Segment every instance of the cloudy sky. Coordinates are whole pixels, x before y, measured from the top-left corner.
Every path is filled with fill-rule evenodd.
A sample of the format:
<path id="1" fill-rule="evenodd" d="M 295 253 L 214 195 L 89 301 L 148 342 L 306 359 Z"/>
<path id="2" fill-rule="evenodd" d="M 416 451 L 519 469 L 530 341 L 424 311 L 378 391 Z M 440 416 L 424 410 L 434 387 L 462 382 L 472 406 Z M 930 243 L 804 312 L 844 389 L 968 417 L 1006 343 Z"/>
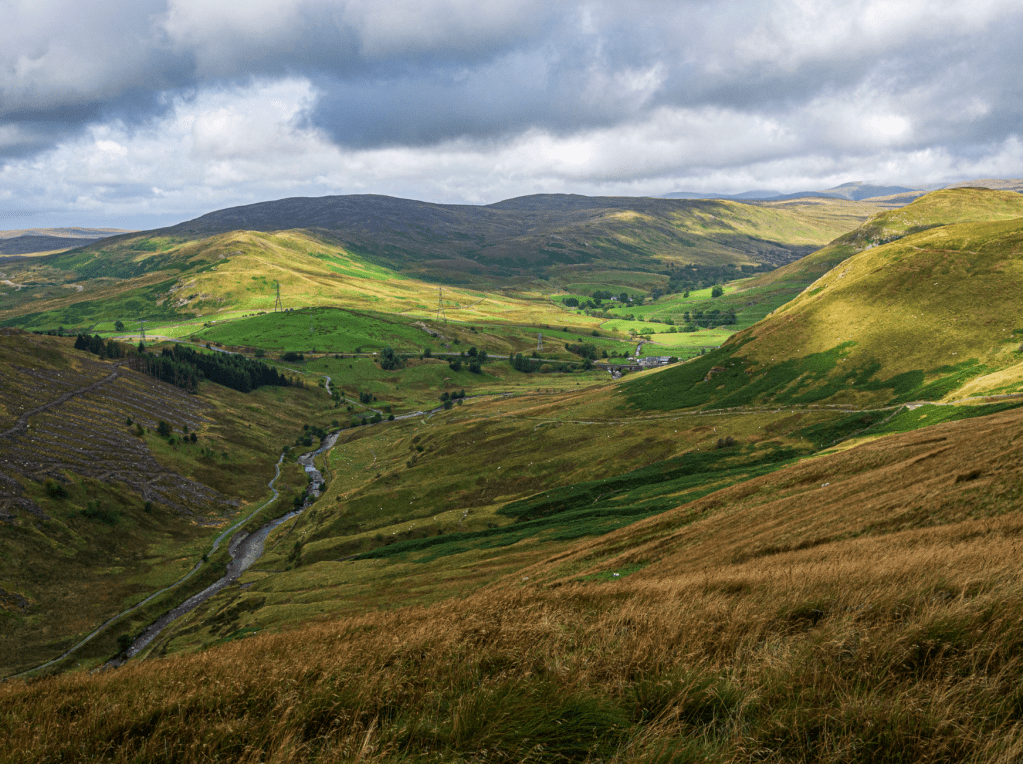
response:
<path id="1" fill-rule="evenodd" d="M 1016 0 L 628 0 L 583 2 L 539 0 L 0 0 L 0 229 L 70 225 L 146 228 L 172 223 L 228 206 L 291 196 L 376 193 L 449 203 L 488 203 L 529 193 L 564 192 L 598 195 L 662 195 L 675 191 L 818 190 L 856 179 L 910 186 L 1023 174 L 1023 2 Z"/>

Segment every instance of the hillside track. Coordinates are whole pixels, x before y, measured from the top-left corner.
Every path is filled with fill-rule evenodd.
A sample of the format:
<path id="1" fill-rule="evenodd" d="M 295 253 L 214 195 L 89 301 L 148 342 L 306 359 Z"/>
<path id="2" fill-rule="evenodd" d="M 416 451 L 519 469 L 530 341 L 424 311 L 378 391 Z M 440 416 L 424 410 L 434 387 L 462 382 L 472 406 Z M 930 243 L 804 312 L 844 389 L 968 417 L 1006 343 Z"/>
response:
<path id="1" fill-rule="evenodd" d="M 199 430 L 209 422 L 203 401 L 179 389 L 82 353 L 69 368 L 65 362 L 61 368 L 6 366 L 0 368 L 0 386 L 4 390 L 3 409 L 9 424 L 0 434 L 0 522 L 18 523 L 19 514 L 42 520 L 49 516 L 25 492 L 28 485 L 49 480 L 68 486 L 86 478 L 124 485 L 142 498 L 191 516 L 232 509 L 238 502 L 160 465 L 144 441 L 126 421 L 153 431 L 162 419 L 177 429 Z"/>
<path id="2" fill-rule="evenodd" d="M 105 378 L 85 387 L 64 394 L 54 400 L 23 413 L 19 418 L 18 423 L 4 432 L 0 432 L 0 438 L 5 438 L 27 429 L 29 418 L 41 412 L 65 403 L 75 397 L 92 391 L 120 377 L 120 371 L 116 369 Z"/>

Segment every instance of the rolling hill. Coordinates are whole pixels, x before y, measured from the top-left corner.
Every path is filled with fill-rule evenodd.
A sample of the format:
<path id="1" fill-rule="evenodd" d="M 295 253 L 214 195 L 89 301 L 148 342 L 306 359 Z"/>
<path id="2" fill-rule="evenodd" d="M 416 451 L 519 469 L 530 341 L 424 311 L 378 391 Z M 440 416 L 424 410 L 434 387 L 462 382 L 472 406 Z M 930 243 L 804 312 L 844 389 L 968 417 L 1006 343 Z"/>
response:
<path id="1" fill-rule="evenodd" d="M 444 205 L 378 196 L 355 196 L 287 199 L 218 211 L 160 232 L 170 236 L 196 236 L 237 230 L 276 231 L 292 229 L 317 229 L 349 248 L 382 261 L 401 271 L 416 263 L 436 277 L 442 260 L 444 268 L 469 271 L 488 266 L 517 274 L 524 268 L 552 268 L 597 262 L 607 265 L 657 267 L 666 259 L 704 264 L 709 261 L 782 264 L 810 251 L 824 236 L 870 208 L 837 205 L 824 210 L 813 205 L 782 207 L 719 201 L 692 202 L 650 198 L 535 195 L 484 206 Z"/>
<path id="2" fill-rule="evenodd" d="M 967 189 L 936 192 L 896 212 L 885 213 L 795 267 L 807 272 L 839 262 L 806 289 L 759 324 L 733 336 L 725 346 L 694 363 L 634 385 L 630 394 L 637 405 L 661 408 L 695 405 L 714 407 L 819 402 L 868 405 L 1016 392 L 1023 375 L 1018 317 L 1023 276 L 1023 197 L 1013 193 Z"/>
<path id="3" fill-rule="evenodd" d="M 5 293 L 0 295 L 0 324 L 50 329 L 145 317 L 191 317 L 231 310 L 273 309 L 275 280 L 280 282 L 292 306 L 345 304 L 425 315 L 437 310 L 437 286 L 447 287 L 456 307 L 480 302 L 484 292 L 547 294 L 579 285 L 650 290 L 667 287 L 671 267 L 683 264 L 731 266 L 737 275 L 747 268 L 768 268 L 795 260 L 865 220 L 876 208 L 858 203 L 826 201 L 771 204 L 545 196 L 511 200 L 486 207 L 439 205 L 390 198 L 366 196 L 284 200 L 219 211 L 169 229 L 118 236 L 66 253 L 12 264 L 4 269 Z M 380 285 L 395 289 L 394 300 L 380 295 Z M 529 309 L 519 303 L 513 313 Z"/>
<path id="4" fill-rule="evenodd" d="M 899 435 L 732 483 L 647 519 L 538 558 L 527 535 L 504 554 L 505 568 L 477 556 L 445 569 L 407 552 L 388 591 L 367 583 L 386 560 L 321 560 L 248 579 L 229 602 L 210 608 L 178 634 L 196 653 L 146 661 L 99 674 L 74 673 L 30 683 L 0 685 L 6 745 L 0 760 L 38 762 L 73 757 L 119 761 L 395 760 L 676 761 L 949 762 L 966 760 L 1010 761 L 1020 753 L 1020 577 L 1014 561 L 1020 532 L 1018 452 L 1023 420 L 1019 409 Z M 322 604 L 336 592 L 357 604 L 346 615 L 325 614 Z M 297 623 L 282 633 L 260 633 L 266 620 L 291 616 Z M 409 598 L 415 606 L 380 609 L 379 594 Z M 442 447 L 434 457 L 452 460 Z"/>

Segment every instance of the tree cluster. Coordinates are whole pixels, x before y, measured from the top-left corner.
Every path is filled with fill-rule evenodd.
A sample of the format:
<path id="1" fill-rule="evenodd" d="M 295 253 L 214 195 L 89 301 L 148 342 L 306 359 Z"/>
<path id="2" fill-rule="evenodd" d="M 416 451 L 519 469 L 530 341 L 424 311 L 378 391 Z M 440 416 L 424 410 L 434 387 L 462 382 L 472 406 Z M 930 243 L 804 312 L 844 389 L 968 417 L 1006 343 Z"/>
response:
<path id="1" fill-rule="evenodd" d="M 147 353 L 141 353 L 128 359 L 127 366 L 133 370 L 139 372 L 184 389 L 190 392 L 196 392 L 201 375 L 198 369 L 193 365 L 179 361 L 168 355 L 155 355 Z"/>
<path id="2" fill-rule="evenodd" d="M 265 385 L 276 386 L 287 386 L 293 383 L 275 368 L 262 361 L 248 358 L 239 354 L 217 353 L 200 353 L 194 349 L 176 344 L 172 350 L 165 348 L 162 355 L 195 367 L 209 380 L 221 385 L 244 392 L 249 392 Z"/>
<path id="3" fill-rule="evenodd" d="M 274 368 L 261 361 L 251 359 L 235 354 L 211 354 L 201 353 L 191 348 L 175 345 L 173 349 L 166 348 L 158 355 L 143 352 L 129 358 L 127 366 L 132 369 L 193 392 L 197 391 L 199 381 L 204 378 L 221 385 L 244 392 L 249 392 L 261 386 L 268 385 L 278 386 L 301 385 L 290 380 Z"/>
<path id="4" fill-rule="evenodd" d="M 382 370 L 397 370 L 402 368 L 406 365 L 404 359 L 400 356 L 390 347 L 384 347 L 381 351 L 379 357 L 379 364 Z"/>
<path id="5" fill-rule="evenodd" d="M 766 272 L 774 269 L 773 265 L 765 264 L 757 266 L 747 265 L 739 266 L 730 263 L 721 265 L 706 265 L 690 264 L 671 267 L 666 273 L 669 278 L 668 293 L 676 293 L 706 288 L 745 276 L 760 272 Z"/>
<path id="6" fill-rule="evenodd" d="M 468 352 L 461 351 L 458 358 L 449 360 L 449 367 L 453 371 L 460 371 L 464 363 L 468 365 L 468 369 L 471 373 L 478 374 L 482 373 L 482 366 L 489 357 L 485 349 L 477 349 L 474 345 Z"/>
<path id="7" fill-rule="evenodd" d="M 564 345 L 566 350 L 585 359 L 594 360 L 598 357 L 599 352 L 596 346 L 591 343 L 573 343 Z"/>
<path id="8" fill-rule="evenodd" d="M 701 310 L 688 311 L 682 315 L 686 324 L 681 331 L 695 331 L 699 328 L 708 328 L 727 325 L 733 325 L 737 323 L 736 309 L 730 308 L 724 311 L 716 308 L 705 312 Z"/>
<path id="9" fill-rule="evenodd" d="M 113 358 L 121 358 L 126 356 L 129 352 L 127 348 L 121 344 L 116 342 L 112 339 L 105 341 L 98 334 L 90 337 L 88 335 L 78 334 L 74 345 L 74 349 L 85 350 L 102 357 Z"/>

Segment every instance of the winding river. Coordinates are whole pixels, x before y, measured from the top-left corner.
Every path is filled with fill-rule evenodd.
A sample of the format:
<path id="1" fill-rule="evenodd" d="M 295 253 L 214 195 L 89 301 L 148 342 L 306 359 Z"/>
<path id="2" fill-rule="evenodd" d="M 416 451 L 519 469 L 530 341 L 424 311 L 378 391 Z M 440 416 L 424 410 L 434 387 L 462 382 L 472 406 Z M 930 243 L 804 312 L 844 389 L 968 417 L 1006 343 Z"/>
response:
<path id="1" fill-rule="evenodd" d="M 227 566 L 225 575 L 205 589 L 189 598 L 165 614 L 146 629 L 123 654 L 105 664 L 106 668 L 120 666 L 146 648 L 166 627 L 179 618 L 195 609 L 204 602 L 237 580 L 263 554 L 265 542 L 271 531 L 305 511 L 320 494 L 323 476 L 315 466 L 315 457 L 329 450 L 335 445 L 340 433 L 334 433 L 325 437 L 318 449 L 299 456 L 297 460 L 304 467 L 310 482 L 306 499 L 300 507 L 264 525 L 250 535 L 239 531 L 231 540 L 227 549 L 232 559 Z M 241 520 L 218 537 L 213 548 L 217 548 L 221 540 L 245 522 Z M 279 496 L 274 484 L 280 475 L 280 464 L 279 460 L 276 475 L 269 485 L 273 492 L 272 502 Z M 259 508 L 265 507 L 269 501 Z"/>

